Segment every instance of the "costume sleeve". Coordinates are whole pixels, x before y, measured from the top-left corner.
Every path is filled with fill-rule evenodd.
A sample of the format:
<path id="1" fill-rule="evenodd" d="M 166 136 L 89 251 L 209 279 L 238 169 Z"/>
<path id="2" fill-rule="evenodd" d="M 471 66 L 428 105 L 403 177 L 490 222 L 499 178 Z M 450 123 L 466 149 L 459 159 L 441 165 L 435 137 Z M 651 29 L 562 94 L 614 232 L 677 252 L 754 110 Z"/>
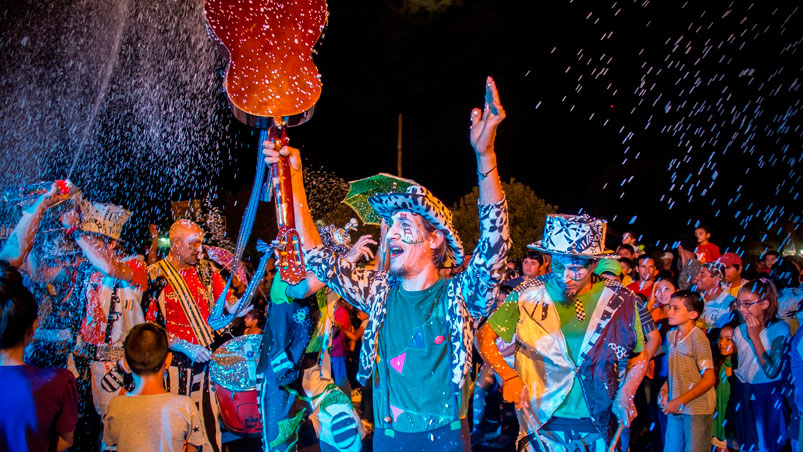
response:
<path id="1" fill-rule="evenodd" d="M 655 330 L 656 330 L 656 326 L 652 318 L 650 311 L 647 306 L 647 303 L 640 300 L 637 303 L 638 315 L 639 315 L 642 332 L 645 337 L 650 333 Z"/>
<path id="2" fill-rule="evenodd" d="M 636 305 L 637 312 L 635 313 L 634 320 L 633 331 L 636 338 L 636 342 L 634 347 L 632 351 L 635 354 L 641 353 L 644 349 L 645 341 L 645 333 L 643 329 L 639 305 L 640 304 L 637 300 Z"/>
<path id="3" fill-rule="evenodd" d="M 63 380 L 65 380 L 63 397 L 61 409 L 56 424 L 56 429 L 59 434 L 66 434 L 74 431 L 78 420 L 78 410 L 77 406 L 78 398 L 77 386 L 75 378 L 69 371 L 61 370 Z"/>
<path id="4" fill-rule="evenodd" d="M 512 300 L 511 297 L 517 292 L 512 292 L 508 299 L 492 313 L 487 322 L 489 326 L 493 329 L 496 334 L 506 342 L 512 342 L 519 319 L 519 312 L 517 298 Z"/>
<path id="5" fill-rule="evenodd" d="M 321 246 L 305 252 L 306 269 L 314 274 L 321 281 L 328 286 L 350 304 L 364 312 L 371 312 L 371 305 L 379 299 L 376 295 L 385 294 L 388 286 L 387 273 L 368 270 L 360 268 L 340 257 L 334 250 Z"/>
<path id="6" fill-rule="evenodd" d="M 480 238 L 468 266 L 454 278 L 457 287 L 463 295 L 467 310 L 472 317 L 477 318 L 485 317 L 494 302 L 498 286 L 502 281 L 510 244 L 510 235 L 506 197 L 496 203 L 485 205 L 479 204 Z"/>
<path id="7" fill-rule="evenodd" d="M 145 263 L 135 258 L 130 258 L 123 261 L 132 271 L 133 275 L 133 279 L 130 283 L 130 286 L 140 291 L 145 291 L 148 285 L 148 276 Z"/>

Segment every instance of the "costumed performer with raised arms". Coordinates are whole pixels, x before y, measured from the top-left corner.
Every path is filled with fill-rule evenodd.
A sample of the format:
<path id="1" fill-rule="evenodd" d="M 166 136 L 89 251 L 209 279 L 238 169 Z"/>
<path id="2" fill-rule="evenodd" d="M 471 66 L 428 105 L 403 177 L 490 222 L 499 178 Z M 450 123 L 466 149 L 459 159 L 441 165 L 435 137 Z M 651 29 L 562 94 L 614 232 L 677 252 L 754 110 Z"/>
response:
<path id="1" fill-rule="evenodd" d="M 278 163 L 280 153 L 289 156 L 298 231 L 302 239 L 308 269 L 349 303 L 369 314 L 361 351 L 358 379 L 364 385 L 372 374 L 376 428 L 373 441 L 375 450 L 392 451 L 425 450 L 470 451 L 468 426 L 466 420 L 473 335 L 477 322 L 486 315 L 502 277 L 509 246 L 509 233 L 507 207 L 496 165 L 494 142 L 497 126 L 506 117 L 492 79 L 487 78 L 485 110 L 474 109 L 471 114 L 470 140 L 478 163 L 480 239 L 465 270 L 448 279 L 439 278 L 439 267 L 462 265 L 464 253 L 462 245 L 452 223 L 452 214 L 444 204 L 422 186 L 412 185 L 405 192 L 376 195 L 370 198 L 371 204 L 385 220 L 392 222 L 386 235 L 391 264 L 389 272 L 360 269 L 323 245 L 308 208 L 304 191 L 299 150 L 287 146 L 277 150 L 271 142 L 264 143 L 267 164 Z"/>

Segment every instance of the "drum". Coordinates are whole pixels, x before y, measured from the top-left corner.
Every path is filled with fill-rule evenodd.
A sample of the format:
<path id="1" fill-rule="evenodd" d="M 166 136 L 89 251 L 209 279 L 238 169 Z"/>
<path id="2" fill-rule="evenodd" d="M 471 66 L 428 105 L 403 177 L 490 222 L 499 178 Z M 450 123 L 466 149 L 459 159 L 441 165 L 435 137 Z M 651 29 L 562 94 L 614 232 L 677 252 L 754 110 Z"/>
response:
<path id="1" fill-rule="evenodd" d="M 233 433 L 244 436 L 261 434 L 262 428 L 259 410 L 258 392 L 256 386 L 256 368 L 262 335 L 245 335 L 229 340 L 219 347 L 213 355 L 210 365 L 210 373 L 219 407 L 220 418 L 226 428 Z"/>

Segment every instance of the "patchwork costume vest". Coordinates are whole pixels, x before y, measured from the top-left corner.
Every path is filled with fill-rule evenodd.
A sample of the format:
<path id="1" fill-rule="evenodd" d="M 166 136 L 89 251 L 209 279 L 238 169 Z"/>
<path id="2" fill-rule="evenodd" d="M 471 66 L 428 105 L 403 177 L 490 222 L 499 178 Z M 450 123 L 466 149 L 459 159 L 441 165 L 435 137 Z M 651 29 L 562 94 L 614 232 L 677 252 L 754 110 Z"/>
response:
<path id="1" fill-rule="evenodd" d="M 636 315 L 636 297 L 619 283 L 608 281 L 596 283 L 605 284 L 596 307 L 593 312 L 583 340 L 577 364 L 571 359 L 555 304 L 546 290 L 545 282 L 554 276 L 550 274 L 527 282 L 517 288 L 510 300 L 518 298 L 519 320 L 516 329 L 516 341 L 515 368 L 528 388 L 532 406 L 531 410 L 517 410 L 522 437 L 534 432 L 546 424 L 565 400 L 574 384 L 579 381 L 594 427 L 609 442 L 614 435 L 617 421 L 611 412 L 612 402 L 625 376 L 627 360 L 637 344 L 638 339 L 634 331 Z"/>

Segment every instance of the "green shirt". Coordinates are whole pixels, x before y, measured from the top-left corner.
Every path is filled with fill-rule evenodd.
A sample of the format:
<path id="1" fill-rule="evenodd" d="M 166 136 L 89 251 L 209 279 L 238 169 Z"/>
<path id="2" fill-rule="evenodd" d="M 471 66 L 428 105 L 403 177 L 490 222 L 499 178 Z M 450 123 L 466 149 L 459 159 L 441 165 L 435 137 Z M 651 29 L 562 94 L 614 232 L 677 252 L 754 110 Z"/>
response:
<path id="1" fill-rule="evenodd" d="M 590 290 L 578 297 L 583 304 L 586 315 L 583 321 L 577 319 L 574 300 L 567 298 L 557 278 L 549 278 L 546 283 L 546 289 L 553 302 L 560 319 L 562 332 L 566 341 L 569 358 L 576 363 L 592 316 L 604 288 L 604 283 L 600 282 L 594 284 Z M 507 299 L 491 316 L 488 320 L 489 325 L 505 342 L 512 342 L 519 319 L 518 294 L 514 291 Z M 555 416 L 578 419 L 591 417 L 583 395 L 579 379 L 575 376 L 572 388 L 566 398 L 556 411 Z M 639 353 L 643 348 L 644 338 L 639 315 L 636 310 L 634 322 L 634 331 L 637 337 L 637 344 L 633 351 Z"/>
<path id="2" fill-rule="evenodd" d="M 570 359 L 577 364 L 584 337 L 594 310 L 604 287 L 604 284 L 596 284 L 587 292 L 576 297 L 583 305 L 586 315 L 582 321 L 577 318 L 575 306 L 575 301 L 565 296 L 556 279 L 551 279 L 546 283 L 546 288 L 553 301 L 561 323 L 561 330 L 565 338 Z M 575 376 L 572 388 L 562 403 L 553 415 L 567 418 L 578 419 L 591 417 L 585 401 L 579 379 Z"/>
<path id="3" fill-rule="evenodd" d="M 277 271 L 275 275 L 272 283 L 270 289 L 270 302 L 276 304 L 289 303 L 293 303 L 293 298 L 286 295 L 286 290 L 289 286 L 289 284 L 281 279 L 280 272 Z"/>
<path id="4" fill-rule="evenodd" d="M 464 402 L 468 399 L 451 384 L 450 345 L 445 315 L 446 280 L 441 279 L 430 287 L 422 291 L 407 291 L 398 286 L 392 290 L 387 299 L 387 315 L 379 336 L 379 359 L 375 369 L 375 377 L 378 381 L 374 394 L 374 408 L 377 428 L 391 428 L 396 431 L 414 433 L 428 431 L 451 424 L 465 415 Z"/>

